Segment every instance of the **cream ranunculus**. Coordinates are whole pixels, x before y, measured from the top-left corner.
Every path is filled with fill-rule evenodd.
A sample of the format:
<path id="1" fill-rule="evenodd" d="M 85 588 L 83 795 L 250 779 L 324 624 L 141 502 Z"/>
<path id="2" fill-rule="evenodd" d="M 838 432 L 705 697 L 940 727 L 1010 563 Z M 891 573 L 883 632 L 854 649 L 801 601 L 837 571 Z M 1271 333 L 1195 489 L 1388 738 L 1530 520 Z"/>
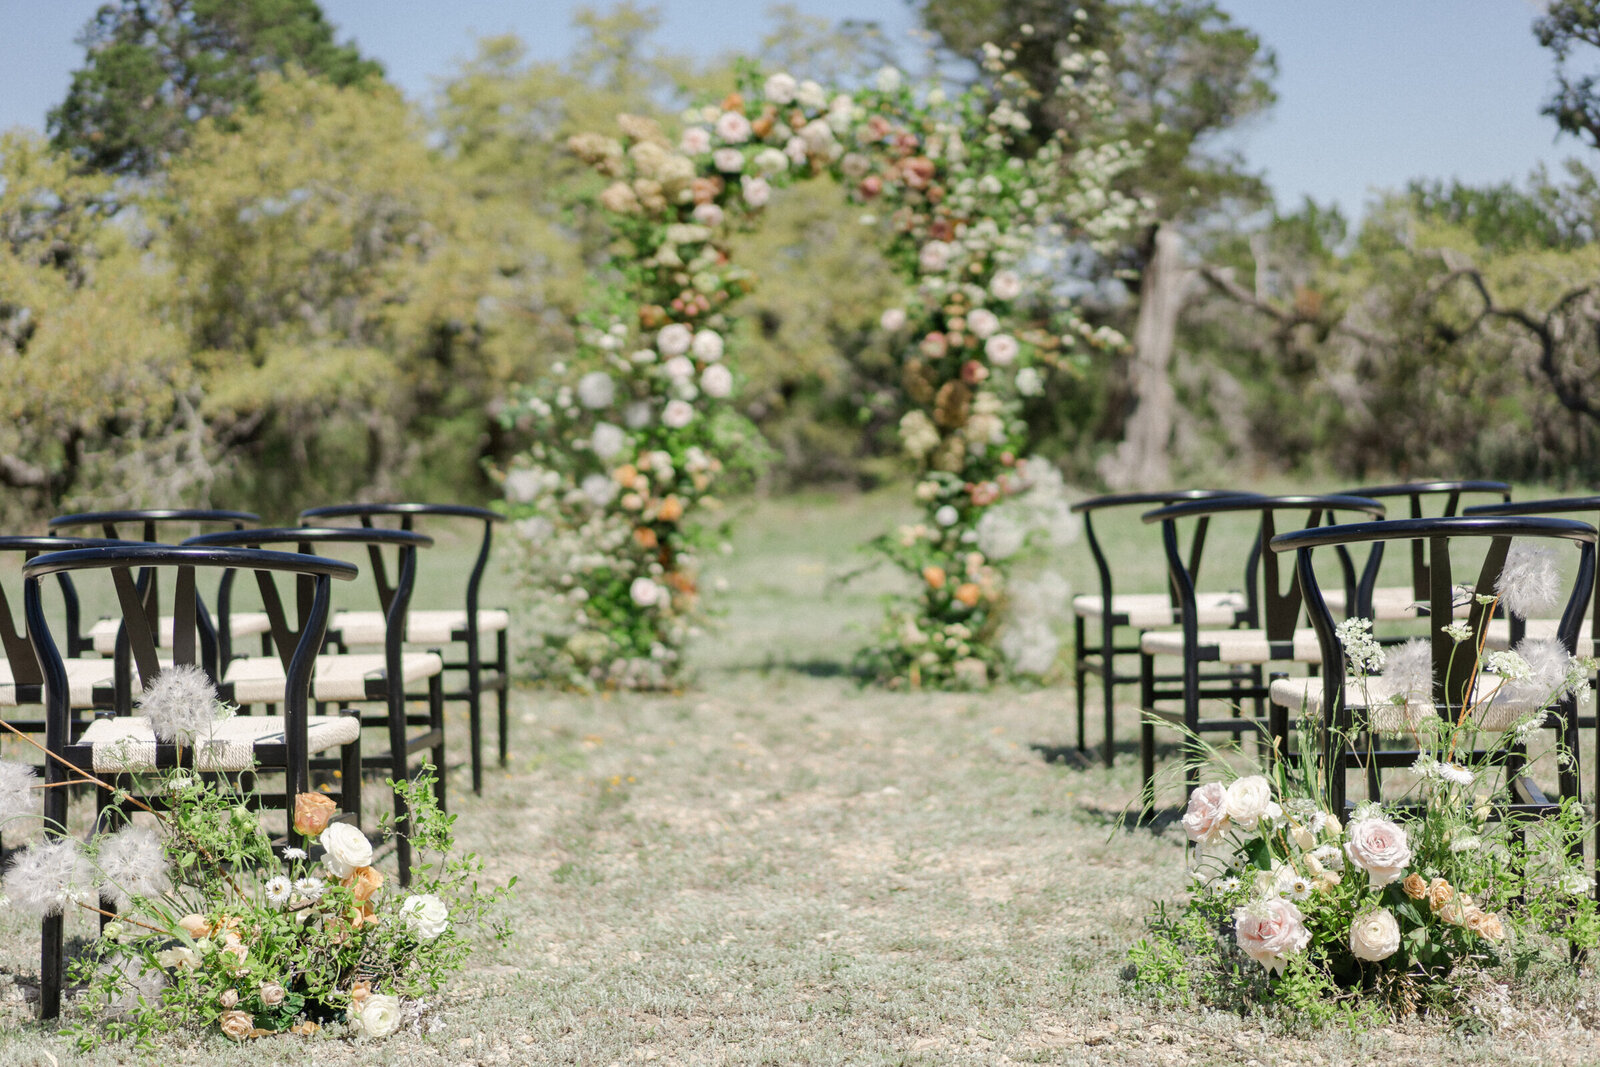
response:
<path id="1" fill-rule="evenodd" d="M 1190 840 L 1204 844 L 1213 844 L 1219 840 L 1227 823 L 1227 817 L 1224 807 L 1226 787 L 1218 782 L 1211 782 L 1199 787 L 1191 794 L 1186 812 L 1181 820 Z"/>
<path id="2" fill-rule="evenodd" d="M 373 856 L 372 845 L 360 829 L 348 823 L 333 823 L 324 830 L 319 841 L 325 851 L 322 863 L 334 877 L 341 879 L 349 877 L 358 868 L 370 866 Z"/>
<path id="3" fill-rule="evenodd" d="M 387 1037 L 398 1029 L 400 1020 L 400 1002 L 396 996 L 381 994 L 371 994 L 366 997 L 351 1019 L 353 1026 L 366 1035 L 377 1038 Z"/>
<path id="4" fill-rule="evenodd" d="M 1254 775 L 1237 779 L 1227 787 L 1223 801 L 1223 810 L 1230 821 L 1246 830 L 1254 830 L 1262 816 L 1266 815 L 1272 802 L 1271 785 L 1264 776 Z"/>
<path id="5" fill-rule="evenodd" d="M 1387 885 L 1402 878 L 1412 857 L 1405 831 L 1390 820 L 1379 817 L 1370 817 L 1353 822 L 1349 825 L 1345 852 L 1351 862 L 1369 875 L 1369 887 L 1375 888 Z"/>
<path id="6" fill-rule="evenodd" d="M 1381 908 L 1359 917 L 1353 921 L 1350 932 L 1349 941 L 1351 951 L 1359 959 L 1375 962 L 1386 959 L 1395 953 L 1400 945 L 1400 929 L 1394 916 L 1386 909 Z"/>
<path id="7" fill-rule="evenodd" d="M 1287 956 L 1302 952 L 1310 941 L 1310 933 L 1304 925 L 1304 916 L 1293 902 L 1279 897 L 1270 897 L 1235 912 L 1236 939 L 1242 951 L 1270 971 L 1281 974 L 1287 963 Z"/>
<path id="8" fill-rule="evenodd" d="M 443 901 L 431 894 L 409 895 L 401 906 L 400 913 L 408 930 L 420 941 L 432 941 L 448 928 L 448 910 Z"/>

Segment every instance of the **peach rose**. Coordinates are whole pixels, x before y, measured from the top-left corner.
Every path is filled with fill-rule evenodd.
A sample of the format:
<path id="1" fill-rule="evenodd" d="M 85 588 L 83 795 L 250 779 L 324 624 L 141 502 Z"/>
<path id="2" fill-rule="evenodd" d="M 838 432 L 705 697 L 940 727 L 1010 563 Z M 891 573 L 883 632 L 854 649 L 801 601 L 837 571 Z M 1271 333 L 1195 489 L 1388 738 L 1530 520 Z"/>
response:
<path id="1" fill-rule="evenodd" d="M 321 793 L 298 793 L 294 801 L 295 808 L 294 827 L 297 832 L 308 837 L 314 837 L 321 834 L 337 810 L 336 802 Z"/>
<path id="2" fill-rule="evenodd" d="M 1431 909 L 1437 912 L 1452 900 L 1454 893 L 1453 887 L 1443 878 L 1434 878 L 1427 888 L 1427 896 Z"/>
<path id="3" fill-rule="evenodd" d="M 945 586 L 947 576 L 943 568 L 933 565 L 929 565 L 923 569 L 922 576 L 929 587 L 936 590 L 941 589 Z"/>
<path id="4" fill-rule="evenodd" d="M 263 1004 L 268 1007 L 274 1007 L 282 1003 L 287 994 L 283 986 L 276 982 L 267 982 L 260 985 L 259 996 Z"/>
<path id="5" fill-rule="evenodd" d="M 251 1036 L 255 1028 L 253 1018 L 249 1013 L 239 1010 L 229 1010 L 223 1012 L 219 1017 L 218 1023 L 223 1033 L 230 1038 L 236 1041 L 242 1041 Z"/>
<path id="6" fill-rule="evenodd" d="M 1428 896 L 1428 886 L 1424 879 L 1418 874 L 1413 872 L 1402 881 L 1402 889 L 1410 898 L 1420 900 Z"/>
<path id="7" fill-rule="evenodd" d="M 960 584 L 953 595 L 955 600 L 970 608 L 977 604 L 981 596 L 981 589 L 976 583 L 968 583 Z"/>
<path id="8" fill-rule="evenodd" d="M 657 511 L 657 517 L 662 521 L 675 522 L 683 516 L 684 508 L 681 499 L 675 495 L 668 495 L 661 502 Z"/>
<path id="9" fill-rule="evenodd" d="M 204 917 L 198 914 L 189 914 L 178 920 L 177 926 L 195 940 L 210 936 L 214 929 L 211 923 Z"/>

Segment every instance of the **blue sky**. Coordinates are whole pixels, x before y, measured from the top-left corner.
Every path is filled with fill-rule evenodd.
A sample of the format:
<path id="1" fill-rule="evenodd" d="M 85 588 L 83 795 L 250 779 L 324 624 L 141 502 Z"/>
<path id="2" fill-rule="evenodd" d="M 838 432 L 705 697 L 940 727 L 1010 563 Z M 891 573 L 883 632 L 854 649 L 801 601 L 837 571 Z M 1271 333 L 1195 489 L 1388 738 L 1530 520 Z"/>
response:
<path id="1" fill-rule="evenodd" d="M 1258 32 L 1279 57 L 1278 105 L 1234 139 L 1251 167 L 1265 171 L 1281 202 L 1291 205 L 1308 195 L 1358 214 L 1372 189 L 1395 188 L 1416 177 L 1457 178 L 1476 183 L 1523 178 L 1538 163 L 1591 154 L 1573 139 L 1556 140 L 1554 124 L 1538 113 L 1552 83 L 1550 56 L 1538 47 L 1529 29 L 1538 5 L 1517 0 L 1219 0 L 1237 20 Z M 536 57 L 558 58 L 572 43 L 571 15 L 577 4 L 535 0 L 323 0 L 323 8 L 341 32 L 384 63 L 392 78 L 414 99 L 422 96 L 472 50 L 477 36 L 511 31 L 522 37 Z M 72 40 L 101 0 L 0 0 L 0 129 L 21 125 L 42 128 L 47 107 L 60 100 L 82 54 Z M 745 0 L 658 0 L 664 15 L 663 43 L 677 50 L 709 55 L 753 48 L 770 25 L 765 4 Z M 916 55 L 910 10 L 901 0 L 797 0 L 795 6 L 809 15 L 877 20 L 892 40 L 904 42 L 907 55 Z"/>

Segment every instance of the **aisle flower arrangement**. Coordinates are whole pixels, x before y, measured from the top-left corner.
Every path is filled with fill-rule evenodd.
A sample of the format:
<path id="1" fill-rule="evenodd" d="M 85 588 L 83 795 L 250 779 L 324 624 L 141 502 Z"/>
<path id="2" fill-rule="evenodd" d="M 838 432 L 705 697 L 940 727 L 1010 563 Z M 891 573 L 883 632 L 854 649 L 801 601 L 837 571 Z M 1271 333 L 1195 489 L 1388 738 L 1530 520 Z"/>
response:
<path id="1" fill-rule="evenodd" d="M 1581 845 L 1593 822 L 1571 799 L 1544 817 L 1495 810 L 1508 801 L 1507 759 L 1535 738 L 1561 699 L 1584 696 L 1596 661 L 1571 655 L 1555 640 L 1526 640 L 1514 651 L 1482 651 L 1463 621 L 1444 625 L 1456 655 L 1474 663 L 1473 695 L 1452 719 L 1435 712 L 1431 644 L 1426 638 L 1386 650 L 1373 639 L 1367 620 L 1352 620 L 1339 626 L 1350 682 L 1364 690 L 1373 728 L 1408 740 L 1420 751 L 1402 794 L 1340 812 L 1329 811 L 1317 760 L 1298 770 L 1279 760 L 1265 773 L 1234 775 L 1232 762 L 1215 753 L 1209 764 L 1219 777 L 1192 792 L 1181 825 L 1192 847 L 1193 893 L 1179 914 L 1158 910 L 1149 935 L 1131 951 L 1134 985 L 1157 997 L 1283 1009 L 1303 1023 L 1363 1012 L 1461 1011 L 1477 979 L 1503 968 L 1515 976 L 1540 962 L 1565 967 L 1569 952 L 1600 946 L 1600 924 Z M 1523 610 L 1516 592 L 1502 601 Z M 1569 759 L 1557 741 L 1554 759 Z"/>
<path id="2" fill-rule="evenodd" d="M 37 917 L 73 910 L 100 914 L 108 920 L 88 952 L 71 963 L 80 1018 L 71 1028 L 85 1049 L 107 1040 L 148 1041 L 155 1033 L 216 1031 L 237 1042 L 287 1032 L 306 1036 L 332 1024 L 349 1036 L 382 1039 L 402 1029 L 425 1031 L 438 1023 L 429 999 L 466 960 L 474 929 L 510 887 L 480 889 L 478 857 L 454 853 L 452 822 L 434 803 L 431 768 L 415 780 L 395 784 L 411 806 L 406 831 L 419 857 L 412 886 L 403 889 L 375 865 L 373 845 L 359 828 L 340 819 L 333 800 L 318 792 L 297 796 L 294 825 L 310 849 L 276 848 L 244 797 L 224 779 L 208 780 L 180 768 L 148 779 L 169 803 L 161 810 L 123 792 L 87 844 L 63 833 L 39 836 L 15 854 L 3 878 L 10 906 Z M 194 744 L 206 744 L 204 724 L 230 712 L 197 668 L 163 671 L 140 703 L 160 735 L 186 731 Z M 0 760 L 0 824 L 11 834 L 39 817 L 38 781 L 25 765 Z"/>
<path id="3" fill-rule="evenodd" d="M 913 546 L 885 539 L 888 557 L 908 570 L 923 589 L 915 604 L 893 611 L 871 667 L 886 683 L 970 684 L 1004 669 L 998 615 L 1005 602 L 1005 559 L 976 545 L 987 513 L 1043 475 L 1023 463 L 1022 403 L 1044 391 L 1046 374 L 1123 343 L 1110 330 L 1089 328 L 1065 299 L 1053 320 L 1039 320 L 1031 309 L 1045 252 L 1109 247 L 1141 208 L 1110 187 L 1137 154 L 1111 136 L 1037 139 L 1024 112 L 1038 93 L 1007 68 L 1009 53 L 993 47 L 982 83 L 960 95 L 913 87 L 892 67 L 852 94 L 788 75 L 747 72 L 738 93 L 684 113 L 675 131 L 639 116 L 620 116 L 620 136 L 589 132 L 571 138 L 570 148 L 605 179 L 594 200 L 618 238 L 575 353 L 507 412 L 537 443 L 505 475 L 506 502 L 527 551 L 526 571 L 552 604 L 542 673 L 569 684 L 656 687 L 671 684 L 701 601 L 695 553 L 700 531 L 717 522 L 716 495 L 760 447 L 757 432 L 738 410 L 737 299 L 756 285 L 756 271 L 731 259 L 728 236 L 757 223 L 771 196 L 793 181 L 825 176 L 844 185 L 909 285 L 906 301 L 882 313 L 881 330 L 902 359 L 902 443 L 920 477 L 916 499 L 927 515 Z M 1091 132 L 1109 111 L 1110 62 L 1094 52 L 1067 58 L 1060 86 Z M 934 646 L 914 635 L 953 634 L 966 635 Z"/>

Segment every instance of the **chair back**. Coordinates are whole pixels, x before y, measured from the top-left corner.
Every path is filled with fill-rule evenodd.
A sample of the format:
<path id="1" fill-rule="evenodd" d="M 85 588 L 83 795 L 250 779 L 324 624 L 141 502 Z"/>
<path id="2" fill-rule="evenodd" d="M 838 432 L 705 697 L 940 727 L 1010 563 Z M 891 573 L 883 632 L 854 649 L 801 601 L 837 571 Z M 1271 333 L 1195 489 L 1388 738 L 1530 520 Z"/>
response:
<path id="1" fill-rule="evenodd" d="M 401 677 L 399 666 L 406 616 L 415 583 L 417 548 L 432 546 L 432 538 L 414 531 L 352 527 L 277 527 L 214 533 L 197 536 L 186 541 L 186 545 L 208 547 L 242 547 L 293 546 L 295 551 L 309 555 L 317 551 L 344 546 L 364 547 L 368 554 L 379 606 L 385 617 L 385 654 L 391 678 Z M 397 550 L 397 574 L 394 583 L 390 583 L 382 552 L 386 547 Z M 286 619 L 281 609 L 275 613 L 269 602 L 267 609 L 276 639 Z M 264 603 L 276 595 L 263 585 L 261 590 Z"/>
<path id="2" fill-rule="evenodd" d="M 1077 502 L 1071 506 L 1071 512 L 1082 515 L 1086 539 L 1092 554 L 1098 574 L 1104 619 L 1112 616 L 1113 581 L 1110 565 L 1093 525 L 1094 512 L 1110 508 L 1162 506 L 1184 502 L 1223 499 L 1254 494 L 1212 489 L 1191 489 L 1102 495 Z M 1187 554 L 1186 568 L 1192 579 L 1197 579 L 1209 524 L 1208 515 L 1197 522 L 1191 536 Z M 1175 614 L 1179 608 L 1177 587 L 1168 582 L 1168 590 Z M 1253 550 L 1245 568 L 1247 572 L 1254 567 L 1256 554 Z"/>
<path id="3" fill-rule="evenodd" d="M 1349 494 L 1387 501 L 1393 498 L 1406 498 L 1408 518 L 1419 519 L 1428 517 L 1429 503 L 1438 505 L 1440 517 L 1455 516 L 1464 495 L 1492 495 L 1505 502 L 1511 500 L 1512 488 L 1508 483 L 1485 480 L 1425 480 L 1364 487 L 1344 491 Z M 1423 541 L 1413 541 L 1411 547 L 1413 596 L 1420 602 L 1428 599 L 1430 584 L 1428 563 Z M 1349 583 L 1353 567 L 1347 549 L 1338 551 Z M 1391 518 L 1403 517 L 1392 513 Z"/>
<path id="4" fill-rule="evenodd" d="M 1296 552 L 1295 569 L 1322 652 L 1324 721 L 1330 738 L 1349 729 L 1343 700 L 1347 659 L 1314 574 L 1313 553 L 1316 548 L 1362 544 L 1377 546 L 1393 540 L 1425 540 L 1430 563 L 1429 616 L 1431 623 L 1431 661 L 1434 705 L 1441 715 L 1455 716 L 1469 705 L 1479 670 L 1478 651 L 1495 607 L 1496 588 L 1514 538 L 1566 542 L 1577 548 L 1577 567 L 1556 636 L 1569 655 L 1573 652 L 1595 582 L 1596 528 L 1585 523 L 1555 518 L 1458 516 L 1359 523 L 1301 530 L 1276 536 L 1268 545 L 1272 555 Z M 1466 620 L 1467 637 L 1459 643 L 1443 629 L 1452 618 L 1459 593 L 1452 574 L 1452 542 L 1464 539 L 1489 540 L 1471 592 L 1472 599 Z M 1577 753 L 1573 700 L 1563 701 L 1562 726 L 1571 752 Z M 1329 784 L 1342 801 L 1342 778 Z M 1564 778 L 1577 772 L 1562 768 Z"/>
<path id="5" fill-rule="evenodd" d="M 1160 523 L 1172 583 L 1177 591 L 1186 641 L 1193 643 L 1198 627 L 1194 581 L 1180 549 L 1179 522 L 1200 521 L 1224 514 L 1252 514 L 1257 516 L 1257 535 L 1251 551 L 1252 564 L 1246 574 L 1247 620 L 1251 627 L 1264 630 L 1269 643 L 1291 642 L 1301 614 L 1303 594 L 1293 578 L 1285 585 L 1274 553 L 1265 550 L 1281 523 L 1280 513 L 1305 513 L 1304 527 L 1318 527 L 1330 513 L 1351 513 L 1381 519 L 1386 509 L 1376 500 L 1355 496 L 1294 494 L 1275 496 L 1243 496 L 1176 503 L 1144 513 L 1144 523 Z M 1380 553 L 1374 553 L 1364 572 L 1363 588 L 1375 577 Z"/>
<path id="6" fill-rule="evenodd" d="M 26 619 L 18 619 L 3 586 L 0 586 L 0 648 L 11 671 L 18 704 L 41 704 L 43 676 L 28 640 Z M 24 563 L 40 554 L 71 549 L 111 545 L 117 542 L 90 537 L 24 536 L 0 536 L 0 553 L 17 553 Z M 80 602 L 70 576 L 64 572 L 56 576 L 64 607 L 64 624 L 68 658 L 76 658 L 90 647 L 82 632 Z"/>
<path id="7" fill-rule="evenodd" d="M 1547 516 L 1585 514 L 1600 529 L 1600 495 L 1585 495 L 1572 497 L 1478 505 L 1465 509 L 1464 515 L 1477 517 L 1542 515 Z M 1596 583 L 1590 597 L 1592 653 L 1600 653 L 1600 568 L 1597 568 Z M 1527 621 L 1513 615 L 1510 621 L 1511 642 L 1514 646 L 1524 635 Z"/>

